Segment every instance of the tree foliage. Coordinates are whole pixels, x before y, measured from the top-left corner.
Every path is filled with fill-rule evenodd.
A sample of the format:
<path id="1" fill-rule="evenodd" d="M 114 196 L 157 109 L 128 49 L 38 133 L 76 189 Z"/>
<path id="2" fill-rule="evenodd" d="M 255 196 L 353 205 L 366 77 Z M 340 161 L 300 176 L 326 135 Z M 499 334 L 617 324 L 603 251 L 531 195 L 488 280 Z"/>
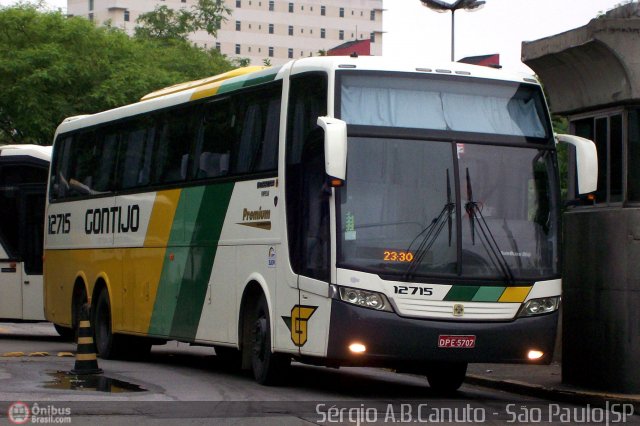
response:
<path id="1" fill-rule="evenodd" d="M 204 51 L 184 41 L 131 38 L 119 30 L 106 27 L 97 27 L 90 21 L 77 17 L 68 18 L 58 12 L 43 11 L 38 5 L 20 4 L 13 7 L 0 7 L 0 143 L 31 143 L 50 144 L 57 125 L 66 117 L 96 112 L 135 102 L 146 93 L 174 84 L 217 74 L 231 69 L 232 65 L 217 51 Z"/>
<path id="2" fill-rule="evenodd" d="M 224 0 L 198 0 L 196 4 L 189 9 L 183 8 L 175 10 L 163 5 L 158 6 L 152 11 L 139 15 L 135 32 L 136 37 L 164 40 L 179 40 L 186 41 L 190 33 L 202 30 L 215 37 L 221 25 L 232 11 L 225 5 Z"/>

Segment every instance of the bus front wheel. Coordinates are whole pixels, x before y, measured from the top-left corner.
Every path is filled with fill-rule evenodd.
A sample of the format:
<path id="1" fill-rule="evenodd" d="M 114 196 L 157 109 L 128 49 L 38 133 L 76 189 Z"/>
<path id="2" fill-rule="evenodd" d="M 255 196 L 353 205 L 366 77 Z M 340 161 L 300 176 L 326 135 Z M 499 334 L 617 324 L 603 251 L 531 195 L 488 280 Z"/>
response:
<path id="1" fill-rule="evenodd" d="M 266 297 L 262 295 L 256 306 L 254 321 L 252 328 L 251 349 L 251 364 L 255 380 L 262 385 L 272 385 L 281 383 L 284 379 L 290 365 L 290 358 L 286 355 L 272 352 L 271 340 L 270 317 Z"/>
<path id="2" fill-rule="evenodd" d="M 452 393 L 458 390 L 463 383 L 466 375 L 467 367 L 467 363 L 444 363 L 432 366 L 427 374 L 427 379 L 432 390 L 439 393 Z"/>

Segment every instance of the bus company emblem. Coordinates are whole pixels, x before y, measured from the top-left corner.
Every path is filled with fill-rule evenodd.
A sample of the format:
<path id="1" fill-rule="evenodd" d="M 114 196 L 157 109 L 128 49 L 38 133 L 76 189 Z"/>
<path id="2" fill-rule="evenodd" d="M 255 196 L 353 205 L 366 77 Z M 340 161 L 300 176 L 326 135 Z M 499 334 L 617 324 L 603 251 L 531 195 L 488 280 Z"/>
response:
<path id="1" fill-rule="evenodd" d="M 271 219 L 270 221 L 271 211 L 269 210 L 262 210 L 261 205 L 258 210 L 250 210 L 246 208 L 243 209 L 242 218 L 242 222 L 236 224 L 267 230 L 271 230 Z"/>
<path id="2" fill-rule="evenodd" d="M 292 308 L 290 317 L 282 317 L 282 318 L 289 329 L 291 333 L 291 339 L 296 346 L 301 347 L 306 344 L 308 336 L 308 321 L 317 309 L 317 306 L 310 306 L 296 305 Z"/>
<path id="3" fill-rule="evenodd" d="M 453 309 L 453 316 L 460 317 L 464 315 L 464 305 L 460 304 L 454 304 Z"/>

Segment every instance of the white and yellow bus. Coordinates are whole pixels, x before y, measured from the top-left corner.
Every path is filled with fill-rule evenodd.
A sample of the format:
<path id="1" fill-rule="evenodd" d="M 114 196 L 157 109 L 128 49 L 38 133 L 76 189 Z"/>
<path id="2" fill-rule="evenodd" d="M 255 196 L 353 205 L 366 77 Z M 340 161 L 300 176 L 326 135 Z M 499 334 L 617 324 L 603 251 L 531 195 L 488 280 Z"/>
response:
<path id="1" fill-rule="evenodd" d="M 51 146 L 26 145 L 0 145 L 0 319 L 44 321 L 42 264 L 43 244 L 43 231 L 46 191 L 51 153 Z"/>
<path id="2" fill-rule="evenodd" d="M 74 327 L 81 303 L 91 301 L 98 353 L 105 358 L 148 351 L 149 345 L 171 339 L 214 347 L 218 355 L 237 356 L 261 384 L 281 379 L 291 360 L 323 365 L 372 365 L 425 374 L 433 388 L 448 390 L 460 387 L 469 362 L 549 362 L 554 344 L 561 290 L 558 242 L 560 228 L 556 144 L 541 88 L 534 78 L 456 63 L 435 67 L 425 63 L 401 64 L 377 57 L 304 58 L 273 69 L 246 69 L 153 92 L 137 104 L 65 121 L 57 128 L 48 194 L 45 275 L 46 317 L 59 326 Z M 583 193 L 591 185 L 584 172 L 593 161 L 588 142 L 573 140 L 581 156 Z"/>

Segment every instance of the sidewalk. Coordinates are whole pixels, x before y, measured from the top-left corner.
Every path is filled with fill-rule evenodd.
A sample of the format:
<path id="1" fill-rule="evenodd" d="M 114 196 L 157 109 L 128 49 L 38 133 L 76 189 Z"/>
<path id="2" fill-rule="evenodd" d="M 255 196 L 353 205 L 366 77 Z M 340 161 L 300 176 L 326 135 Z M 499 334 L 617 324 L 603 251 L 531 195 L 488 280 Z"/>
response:
<path id="1" fill-rule="evenodd" d="M 609 401 L 609 403 L 618 403 L 633 404 L 636 413 L 640 413 L 640 394 L 620 394 L 584 389 L 579 387 L 563 384 L 561 380 L 561 365 L 557 362 L 550 365 L 492 364 L 470 364 L 468 368 L 466 383 L 555 401 L 603 406 Z"/>

